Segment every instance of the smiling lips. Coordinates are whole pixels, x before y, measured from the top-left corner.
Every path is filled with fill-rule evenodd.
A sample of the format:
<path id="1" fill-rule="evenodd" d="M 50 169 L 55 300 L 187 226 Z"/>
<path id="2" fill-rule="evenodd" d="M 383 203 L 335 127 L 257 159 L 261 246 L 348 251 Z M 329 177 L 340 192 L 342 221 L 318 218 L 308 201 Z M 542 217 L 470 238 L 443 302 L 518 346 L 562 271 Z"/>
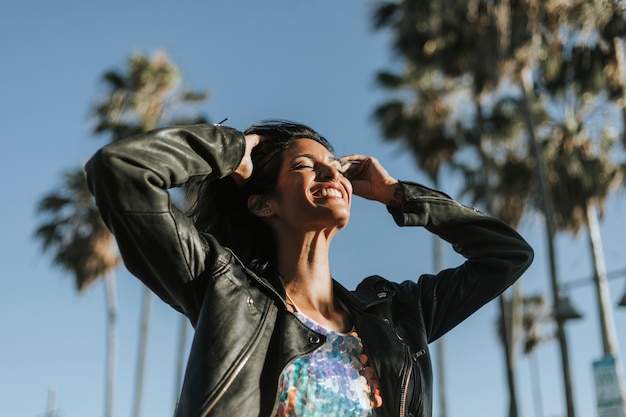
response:
<path id="1" fill-rule="evenodd" d="M 318 190 L 314 193 L 315 196 L 322 197 L 332 197 L 341 198 L 343 197 L 342 192 L 335 188 L 329 187 L 325 187 L 327 188 L 322 188 Z"/>

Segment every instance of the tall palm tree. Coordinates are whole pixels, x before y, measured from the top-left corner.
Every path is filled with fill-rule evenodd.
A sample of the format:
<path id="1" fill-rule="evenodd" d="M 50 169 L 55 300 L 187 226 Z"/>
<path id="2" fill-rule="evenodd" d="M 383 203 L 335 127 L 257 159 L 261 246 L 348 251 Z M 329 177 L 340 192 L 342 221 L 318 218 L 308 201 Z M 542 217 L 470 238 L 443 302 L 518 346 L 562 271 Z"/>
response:
<path id="1" fill-rule="evenodd" d="M 555 179 L 555 166 L 544 166 L 546 143 L 557 143 L 559 138 L 539 137 L 551 123 L 550 102 L 544 98 L 567 85 L 576 84 L 580 95 L 607 91 L 608 100 L 615 102 L 623 109 L 626 102 L 623 51 L 617 46 L 626 29 L 624 7 L 614 2 L 580 0 L 569 2 L 551 1 L 543 4 L 535 0 L 510 1 L 506 0 L 465 2 L 450 0 L 441 2 L 410 0 L 381 2 L 374 19 L 375 25 L 392 29 L 394 50 L 402 57 L 404 66 L 399 75 L 388 72 L 379 75 L 384 87 L 395 94 L 394 98 L 380 106 L 375 113 L 382 125 L 386 138 L 400 139 L 415 153 L 419 165 L 435 172 L 442 159 L 463 173 L 466 191 L 492 212 L 515 226 L 527 209 L 541 210 L 546 219 L 549 247 L 553 248 L 554 230 L 551 202 L 555 191 L 545 181 L 547 172 Z M 557 322 L 563 367 L 567 412 L 569 417 L 575 416 L 566 339 L 562 324 Z M 549 253 L 554 298 L 558 297 L 558 282 L 553 249 Z M 510 416 L 516 415 L 514 381 L 509 368 Z M 466 109 L 465 117 L 459 117 L 451 97 L 457 97 L 457 106 Z M 607 194 L 594 194 L 594 201 L 603 200 Z M 463 104 L 458 104 L 458 97 L 465 97 Z M 583 42 L 588 34 L 594 41 Z M 538 84 L 527 80 L 539 77 Z M 534 167 L 544 168 L 538 175 Z M 560 184 L 567 184 L 566 179 L 561 177 Z M 601 158 L 595 162 L 607 162 Z"/>
<path id="2" fill-rule="evenodd" d="M 617 106 L 625 116 L 625 100 L 626 82 L 623 57 L 624 51 L 620 40 L 626 35 L 626 20 L 623 3 L 594 0 L 558 4 L 558 14 L 565 24 L 558 24 L 557 20 L 545 24 L 545 36 L 541 37 L 544 49 L 565 51 L 558 59 L 548 54 L 540 55 L 537 76 L 533 78 L 536 90 L 543 89 L 543 96 L 553 110 L 544 132 L 551 136 L 539 138 L 545 162 L 551 197 L 554 202 L 553 221 L 558 229 L 577 233 L 583 228 L 587 228 L 594 270 L 602 339 L 603 354 L 616 357 L 618 350 L 599 229 L 598 210 L 601 216 L 607 196 L 623 181 L 623 163 L 615 162 L 615 146 L 620 132 L 604 127 L 615 126 L 612 115 L 606 116 L 606 110 Z M 626 395 L 623 385 L 620 390 L 623 409 L 626 413 Z M 572 37 L 557 36 L 568 31 Z M 622 138 L 626 137 L 626 128 L 622 133 Z"/>
<path id="3" fill-rule="evenodd" d="M 609 194 L 623 181 L 620 168 L 611 159 L 610 153 L 617 138 L 614 131 L 601 131 L 599 137 L 593 138 L 593 132 L 583 118 L 586 112 L 567 105 L 572 103 L 565 102 L 566 116 L 555 120 L 552 131 L 552 137 L 558 139 L 547 143 L 544 148 L 548 165 L 551 192 L 555 201 L 554 220 L 558 228 L 577 234 L 582 228 L 587 229 L 594 272 L 599 314 L 603 355 L 617 358 L 619 350 L 609 291 L 599 226 L 599 217 L 602 213 Z M 605 109 L 606 103 L 594 96 L 590 110 L 592 114 L 601 109 Z M 623 409 L 626 413 L 626 398 L 622 379 L 618 378 Z M 579 103 L 577 96 L 573 104 Z"/>
<path id="4" fill-rule="evenodd" d="M 207 93 L 181 88 L 181 72 L 164 52 L 157 52 L 151 56 L 141 53 L 133 54 L 128 61 L 125 72 L 109 71 L 103 77 L 106 89 L 105 95 L 94 108 L 93 115 L 97 121 L 94 132 L 98 134 L 106 133 L 110 135 L 110 140 L 114 141 L 135 133 L 151 130 L 163 124 L 174 124 L 195 123 L 207 121 L 202 117 L 183 118 L 173 112 L 184 106 L 200 103 L 208 97 Z M 140 327 L 140 338 L 137 362 L 135 394 L 133 408 L 133 417 L 139 417 L 141 413 L 145 367 L 150 318 L 151 292 L 144 286 Z"/>
<path id="5" fill-rule="evenodd" d="M 35 237 L 41 241 L 43 250 L 52 252 L 54 264 L 73 274 L 77 290 L 82 293 L 100 277 L 104 277 L 107 312 L 107 349 L 104 417 L 112 416 L 114 378 L 115 374 L 117 304 L 115 294 L 114 270 L 121 262 L 112 235 L 104 224 L 92 200 L 83 169 L 79 168 L 64 173 L 64 180 L 60 188 L 45 195 L 40 201 L 37 207 L 39 214 L 43 216 L 42 223 L 36 228 Z"/>
<path id="6" fill-rule="evenodd" d="M 120 260 L 113 237 L 102 221 L 89 191 L 83 169 L 66 172 L 62 186 L 41 198 L 37 211 L 44 217 L 34 236 L 42 241 L 43 250 L 53 252 L 53 262 L 75 275 L 78 290 L 82 291 L 100 277 L 104 278 L 107 303 L 107 361 L 104 416 L 112 416 L 115 374 L 116 318 L 117 312 L 114 272 Z M 106 91 L 93 108 L 92 116 L 95 120 L 94 134 L 108 134 L 110 141 L 115 141 L 133 134 L 152 129 L 162 124 L 177 124 L 206 122 L 205 118 L 200 116 L 184 117 L 175 112 L 184 106 L 200 103 L 207 98 L 207 93 L 189 90 L 181 86 L 181 73 L 165 53 L 158 52 L 151 57 L 139 52 L 131 56 L 124 72 L 108 71 L 103 76 Z M 143 299 L 143 309 L 140 328 L 140 336 L 133 415 L 140 416 L 150 308 L 150 294 L 146 288 Z"/>
<path id="7" fill-rule="evenodd" d="M 380 83 L 394 96 L 375 111 L 386 139 L 400 139 L 415 153 L 417 163 L 433 176 L 443 161 L 463 173 L 466 191 L 473 196 L 474 203 L 482 203 L 492 213 L 516 226 L 527 209 L 539 210 L 546 218 L 551 278 L 555 303 L 559 293 L 553 238 L 558 225 L 552 213 L 565 218 L 574 213 L 560 213 L 551 203 L 556 192 L 553 186 L 567 184 L 564 172 L 558 172 L 553 165 L 545 166 L 547 144 L 560 142 L 558 138 L 538 137 L 552 121 L 550 97 L 574 83 L 578 95 L 597 95 L 598 91 L 606 91 L 607 101 L 617 105 L 625 116 L 626 74 L 621 40 L 626 33 L 623 4 L 614 1 L 580 0 L 570 2 L 525 0 L 514 2 L 507 0 L 464 2 L 453 0 L 441 1 L 398 0 L 380 2 L 374 16 L 375 27 L 392 29 L 394 51 L 403 58 L 403 67 L 378 74 Z M 566 339 L 562 322 L 557 322 L 568 417 L 575 416 Z M 516 416 L 514 380 L 509 360 L 510 416 Z M 584 216 L 586 224 L 593 224 L 593 205 L 583 205 L 575 212 L 592 214 Z M 454 111 L 454 98 L 466 97 L 461 107 L 467 110 L 464 118 Z M 591 201 L 602 204 L 612 185 L 603 192 L 599 186 Z M 614 185 L 618 176 L 611 167 L 602 174 Z M 560 184 L 548 184 L 545 179 L 560 175 Z M 460 160 L 457 155 L 468 155 L 469 148 L 475 158 Z M 622 162 L 620 173 L 626 171 L 626 163 Z M 603 164 L 607 159 L 600 158 L 595 161 Z M 600 253 L 596 243 L 593 253 Z M 606 155 L 612 149 L 604 147 Z"/>
<path id="8" fill-rule="evenodd" d="M 494 110 L 489 124 L 482 110 L 481 98 L 498 84 L 497 60 L 508 52 L 509 43 L 519 42 L 519 37 L 508 36 L 509 42 L 501 42 L 505 35 L 509 35 L 510 19 L 503 22 L 502 8 L 487 7 L 481 2 L 473 2 L 474 7 L 468 9 L 467 2 L 454 0 L 428 2 L 413 0 L 398 2 L 382 2 L 374 15 L 374 23 L 377 28 L 389 27 L 394 33 L 393 45 L 396 52 L 404 58 L 404 67 L 399 70 L 379 72 L 378 80 L 383 87 L 395 94 L 394 98 L 379 106 L 375 112 L 385 139 L 400 140 L 413 152 L 417 163 L 437 185 L 441 166 L 448 165 L 460 169 L 468 181 L 466 189 L 473 192 L 475 202 L 483 199 L 492 213 L 496 207 L 490 191 L 493 173 L 498 171 L 498 161 L 489 155 L 485 138 L 489 137 L 494 141 L 508 138 L 502 131 L 516 124 L 498 124 L 498 113 Z M 508 342 L 509 338 L 503 338 L 510 397 L 510 417 L 517 416 L 512 356 Z M 512 196 L 507 196 L 509 221 L 517 224 L 523 210 L 509 203 L 518 201 Z M 475 156 L 473 167 L 458 159 L 459 150 L 473 149 Z M 508 161 L 509 170 L 518 172 L 524 165 L 510 157 Z M 463 101 L 473 107 L 473 112 L 458 112 L 456 108 L 469 106 L 459 104 Z M 500 308 L 505 308 L 501 297 Z"/>

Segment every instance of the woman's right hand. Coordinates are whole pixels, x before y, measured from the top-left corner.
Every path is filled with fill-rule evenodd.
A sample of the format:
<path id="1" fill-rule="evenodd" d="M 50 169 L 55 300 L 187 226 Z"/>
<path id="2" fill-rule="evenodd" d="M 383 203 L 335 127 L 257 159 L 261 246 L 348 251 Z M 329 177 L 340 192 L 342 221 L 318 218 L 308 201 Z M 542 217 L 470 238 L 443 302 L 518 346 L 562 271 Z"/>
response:
<path id="1" fill-rule="evenodd" d="M 402 199 L 403 189 L 398 180 L 391 176 L 375 157 L 354 154 L 352 155 L 340 158 L 340 161 L 347 164 L 347 168 L 343 173 L 350 181 L 352 185 L 354 194 L 367 199 L 380 202 L 393 207 L 401 207 Z"/>
<path id="2" fill-rule="evenodd" d="M 252 150 L 264 139 L 256 134 L 250 134 L 245 136 L 245 152 L 239 166 L 231 174 L 231 176 L 235 182 L 239 187 L 243 186 L 251 176 L 253 171 L 253 165 L 251 157 Z"/>

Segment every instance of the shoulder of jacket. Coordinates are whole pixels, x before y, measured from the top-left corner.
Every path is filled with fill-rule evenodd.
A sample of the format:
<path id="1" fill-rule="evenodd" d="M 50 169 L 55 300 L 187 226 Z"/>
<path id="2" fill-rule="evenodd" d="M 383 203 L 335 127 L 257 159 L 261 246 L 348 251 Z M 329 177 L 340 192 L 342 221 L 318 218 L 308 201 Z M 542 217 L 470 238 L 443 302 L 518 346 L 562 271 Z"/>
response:
<path id="1" fill-rule="evenodd" d="M 372 275 L 363 280 L 352 293 L 360 302 L 365 307 L 384 302 L 392 298 L 396 294 L 397 290 L 396 285 L 390 281 L 378 275 Z"/>
<path id="2" fill-rule="evenodd" d="M 241 263 L 231 250 L 221 245 L 221 243 L 210 234 L 206 233 L 200 233 L 201 238 L 204 251 L 209 255 L 206 260 L 206 265 L 208 269 L 214 271 L 222 269 L 231 264 L 236 263 Z"/>
<path id="3" fill-rule="evenodd" d="M 356 288 L 356 292 L 360 293 L 364 293 L 375 294 L 381 291 L 393 291 L 393 284 L 388 280 L 378 275 L 373 275 L 364 279 Z"/>

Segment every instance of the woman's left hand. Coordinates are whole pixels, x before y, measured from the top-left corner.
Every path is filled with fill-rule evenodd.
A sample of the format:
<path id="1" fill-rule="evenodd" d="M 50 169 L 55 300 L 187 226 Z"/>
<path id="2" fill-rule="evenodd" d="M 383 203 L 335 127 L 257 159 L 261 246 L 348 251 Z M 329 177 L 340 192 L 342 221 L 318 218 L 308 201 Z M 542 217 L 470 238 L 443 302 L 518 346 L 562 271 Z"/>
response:
<path id="1" fill-rule="evenodd" d="M 367 199 L 377 201 L 393 207 L 400 207 L 402 199 L 402 187 L 400 183 L 388 173 L 376 158 L 370 156 L 358 155 L 354 155 L 346 156 L 339 159 L 344 167 L 343 174 L 349 179 L 352 184 L 354 194 Z"/>

